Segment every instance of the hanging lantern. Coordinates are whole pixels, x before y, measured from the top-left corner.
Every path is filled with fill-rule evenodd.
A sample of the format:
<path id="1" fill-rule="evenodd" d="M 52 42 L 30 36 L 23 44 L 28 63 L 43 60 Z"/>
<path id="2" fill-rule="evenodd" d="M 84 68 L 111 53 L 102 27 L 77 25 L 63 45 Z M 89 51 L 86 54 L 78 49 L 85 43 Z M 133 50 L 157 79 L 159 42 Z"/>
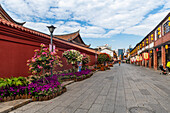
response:
<path id="1" fill-rule="evenodd" d="M 159 26 L 158 31 L 160 31 L 160 27 Z"/>
<path id="2" fill-rule="evenodd" d="M 152 55 L 152 50 L 150 52 Z"/>
<path id="3" fill-rule="evenodd" d="M 153 37 L 153 34 L 151 34 L 151 37 Z"/>
<path id="4" fill-rule="evenodd" d="M 143 45 L 144 47 L 144 44 Z"/>
<path id="5" fill-rule="evenodd" d="M 159 50 L 157 47 L 156 49 L 157 53 Z"/>
<path id="6" fill-rule="evenodd" d="M 148 41 L 145 42 L 148 44 Z"/>
<path id="7" fill-rule="evenodd" d="M 170 17 L 168 19 L 170 22 Z"/>
<path id="8" fill-rule="evenodd" d="M 168 49 L 168 45 L 165 45 L 165 49 Z"/>
<path id="9" fill-rule="evenodd" d="M 153 42 L 153 37 L 151 39 Z"/>
<path id="10" fill-rule="evenodd" d="M 169 21 L 168 26 L 170 26 L 170 22 Z"/>
<path id="11" fill-rule="evenodd" d="M 145 39 L 148 40 L 148 39 L 149 38 Z"/>
<path id="12" fill-rule="evenodd" d="M 160 35 L 160 32 L 158 32 L 158 35 Z"/>

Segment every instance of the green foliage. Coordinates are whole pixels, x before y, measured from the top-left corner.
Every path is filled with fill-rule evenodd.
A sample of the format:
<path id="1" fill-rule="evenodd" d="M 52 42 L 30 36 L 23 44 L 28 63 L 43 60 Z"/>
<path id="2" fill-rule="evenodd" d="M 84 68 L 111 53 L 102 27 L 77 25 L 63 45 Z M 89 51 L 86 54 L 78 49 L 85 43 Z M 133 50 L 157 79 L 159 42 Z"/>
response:
<path id="1" fill-rule="evenodd" d="M 76 50 L 70 49 L 71 50 L 64 51 L 63 56 L 64 57 L 66 58 L 68 63 L 71 64 L 76 64 L 77 61 L 80 61 L 81 63 L 83 56 L 80 52 Z"/>
<path id="2" fill-rule="evenodd" d="M 98 55 L 98 63 L 101 64 L 102 64 L 107 61 L 110 61 L 110 56 L 109 55 L 105 53 L 102 53 Z"/>
<path id="3" fill-rule="evenodd" d="M 29 71 L 31 71 L 33 75 L 38 75 L 42 72 L 43 73 L 49 72 L 49 70 L 53 68 L 57 65 L 62 66 L 60 59 L 60 58 L 57 54 L 57 50 L 52 51 L 54 52 L 49 51 L 49 48 L 45 48 L 45 45 L 43 44 L 39 45 L 42 47 L 39 49 L 34 50 L 35 53 L 33 57 L 29 60 L 27 60 L 28 63 L 27 64 L 29 67 Z"/>
<path id="4" fill-rule="evenodd" d="M 28 84 L 28 83 L 24 77 L 12 77 L 10 78 L 3 78 L 5 79 L 1 78 L 0 79 L 0 87 L 5 87 L 16 86 L 20 86 L 18 85 L 23 86 L 24 86 Z"/>

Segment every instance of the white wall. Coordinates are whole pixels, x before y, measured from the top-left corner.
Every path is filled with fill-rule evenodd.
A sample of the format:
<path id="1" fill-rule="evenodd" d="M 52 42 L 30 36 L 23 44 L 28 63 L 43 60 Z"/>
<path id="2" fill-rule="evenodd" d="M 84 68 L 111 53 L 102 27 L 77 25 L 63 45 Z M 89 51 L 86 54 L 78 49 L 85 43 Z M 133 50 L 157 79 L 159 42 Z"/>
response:
<path id="1" fill-rule="evenodd" d="M 113 51 L 107 50 L 109 49 L 105 49 L 100 52 L 102 53 L 106 53 L 112 56 L 113 58 Z"/>

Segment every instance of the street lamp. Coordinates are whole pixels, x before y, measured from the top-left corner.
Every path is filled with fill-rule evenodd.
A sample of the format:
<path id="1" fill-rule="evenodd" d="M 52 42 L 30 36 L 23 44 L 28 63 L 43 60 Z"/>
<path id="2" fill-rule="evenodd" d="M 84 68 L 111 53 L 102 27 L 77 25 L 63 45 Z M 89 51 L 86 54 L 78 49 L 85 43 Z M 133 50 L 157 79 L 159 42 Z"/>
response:
<path id="1" fill-rule="evenodd" d="M 51 41 L 52 51 L 53 53 L 53 44 L 52 40 L 53 36 L 53 32 L 56 27 L 55 28 L 52 24 L 51 26 L 47 26 L 51 34 L 50 33 L 51 37 Z"/>
<path id="2" fill-rule="evenodd" d="M 52 25 L 51 26 L 47 26 L 51 34 L 50 33 L 51 37 L 51 49 L 52 47 L 51 52 L 53 52 L 53 42 L 52 41 L 54 29 L 57 28 Z M 52 66 L 51 71 L 51 78 L 53 75 L 52 68 L 53 68 Z M 53 64 L 52 63 L 52 65 L 53 65 Z"/>

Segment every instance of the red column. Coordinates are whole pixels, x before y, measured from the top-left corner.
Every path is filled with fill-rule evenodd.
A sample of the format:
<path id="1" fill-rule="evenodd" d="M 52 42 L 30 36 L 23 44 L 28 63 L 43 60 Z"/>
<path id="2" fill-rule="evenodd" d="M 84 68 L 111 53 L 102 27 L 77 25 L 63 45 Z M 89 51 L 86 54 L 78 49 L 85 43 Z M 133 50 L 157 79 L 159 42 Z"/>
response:
<path id="1" fill-rule="evenodd" d="M 145 60 L 145 67 L 147 67 L 147 60 Z"/>
<path id="2" fill-rule="evenodd" d="M 166 63 L 165 65 L 166 61 L 165 51 L 165 47 L 163 45 L 161 48 L 161 53 L 162 57 L 161 55 L 162 59 L 162 63 L 164 68 L 166 67 Z"/>
<path id="3" fill-rule="evenodd" d="M 151 62 L 152 60 L 151 59 L 153 58 L 149 58 L 149 68 L 151 68 Z"/>
<path id="4" fill-rule="evenodd" d="M 142 61 L 142 66 L 145 66 L 145 60 Z"/>
<path id="5" fill-rule="evenodd" d="M 153 61 L 154 69 L 157 70 L 157 52 L 154 48 L 153 53 L 154 60 L 153 58 L 154 63 Z"/>

